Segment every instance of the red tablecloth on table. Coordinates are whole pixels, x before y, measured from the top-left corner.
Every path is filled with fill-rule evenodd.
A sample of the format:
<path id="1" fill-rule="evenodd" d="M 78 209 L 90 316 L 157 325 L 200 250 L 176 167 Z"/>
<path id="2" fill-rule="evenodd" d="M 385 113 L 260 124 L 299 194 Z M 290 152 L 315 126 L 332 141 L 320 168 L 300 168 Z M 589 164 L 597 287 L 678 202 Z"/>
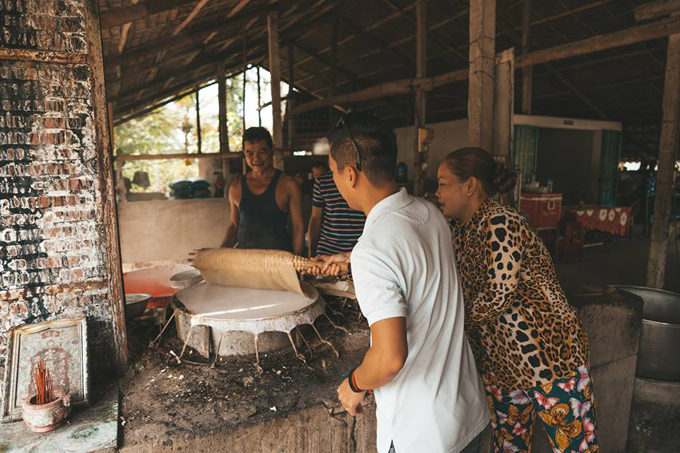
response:
<path id="1" fill-rule="evenodd" d="M 628 236 L 630 233 L 630 227 L 632 207 L 592 206 L 586 206 L 582 208 L 574 206 L 569 206 L 564 208 L 564 212 L 574 212 L 584 228 L 601 231 L 612 234 L 623 236 Z"/>

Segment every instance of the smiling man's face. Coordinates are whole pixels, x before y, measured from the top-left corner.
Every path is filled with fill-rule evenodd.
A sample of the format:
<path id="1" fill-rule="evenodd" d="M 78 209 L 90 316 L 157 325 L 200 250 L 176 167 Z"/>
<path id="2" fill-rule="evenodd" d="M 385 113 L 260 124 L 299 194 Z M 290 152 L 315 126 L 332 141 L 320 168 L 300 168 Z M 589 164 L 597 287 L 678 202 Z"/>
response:
<path id="1" fill-rule="evenodd" d="M 265 140 L 252 141 L 245 141 L 244 153 L 246 161 L 249 167 L 259 172 L 263 172 L 272 166 L 273 156 L 273 150 L 269 148 Z"/>

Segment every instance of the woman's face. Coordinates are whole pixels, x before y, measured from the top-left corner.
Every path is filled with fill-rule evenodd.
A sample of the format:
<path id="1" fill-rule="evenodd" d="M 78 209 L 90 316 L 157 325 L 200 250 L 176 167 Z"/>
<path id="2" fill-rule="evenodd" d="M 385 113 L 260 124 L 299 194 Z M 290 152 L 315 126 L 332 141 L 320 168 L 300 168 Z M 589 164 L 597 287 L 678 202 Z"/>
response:
<path id="1" fill-rule="evenodd" d="M 467 194 L 470 190 L 470 181 L 462 181 L 454 174 L 450 171 L 446 162 L 443 162 L 438 169 L 438 189 L 435 194 L 437 197 L 444 215 L 449 218 L 454 219 L 460 219 L 467 210 L 470 202 L 470 198 Z"/>

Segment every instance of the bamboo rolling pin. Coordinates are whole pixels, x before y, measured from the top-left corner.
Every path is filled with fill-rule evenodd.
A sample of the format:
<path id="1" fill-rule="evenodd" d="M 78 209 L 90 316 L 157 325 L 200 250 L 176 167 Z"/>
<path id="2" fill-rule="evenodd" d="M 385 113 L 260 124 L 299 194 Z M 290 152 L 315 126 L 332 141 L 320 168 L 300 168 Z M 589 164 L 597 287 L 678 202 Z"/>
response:
<path id="1" fill-rule="evenodd" d="M 315 261 L 283 251 L 273 250 L 220 248 L 218 249 L 205 249 L 196 251 L 192 261 L 193 266 L 200 271 L 204 279 L 207 283 L 225 286 L 292 291 L 300 294 L 304 294 L 298 278 L 297 272 L 304 272 L 313 267 L 320 267 L 324 263 Z M 348 273 L 349 268 L 348 263 L 340 263 L 342 273 Z"/>

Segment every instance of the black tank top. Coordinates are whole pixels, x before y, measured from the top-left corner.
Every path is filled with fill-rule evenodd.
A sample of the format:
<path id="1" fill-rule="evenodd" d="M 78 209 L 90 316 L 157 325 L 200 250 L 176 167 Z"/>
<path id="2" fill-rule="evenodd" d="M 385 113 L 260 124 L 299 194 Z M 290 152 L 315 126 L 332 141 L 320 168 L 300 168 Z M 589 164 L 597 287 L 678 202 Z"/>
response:
<path id="1" fill-rule="evenodd" d="M 280 170 L 276 170 L 274 175 L 265 191 L 259 195 L 252 193 L 247 184 L 245 175 L 241 179 L 241 198 L 239 208 L 239 224 L 237 238 L 237 248 L 244 249 L 271 249 L 291 251 L 291 240 L 287 231 L 287 221 L 288 213 L 280 209 L 276 201 L 276 189 L 282 173 Z"/>

